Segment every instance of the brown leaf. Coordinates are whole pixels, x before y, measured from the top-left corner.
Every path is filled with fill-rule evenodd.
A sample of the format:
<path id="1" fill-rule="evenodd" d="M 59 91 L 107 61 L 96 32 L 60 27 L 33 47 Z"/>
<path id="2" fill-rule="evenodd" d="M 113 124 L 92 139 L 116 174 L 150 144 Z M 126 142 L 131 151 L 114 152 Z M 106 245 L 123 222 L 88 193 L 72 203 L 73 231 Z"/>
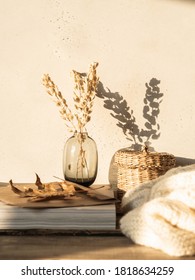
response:
<path id="1" fill-rule="evenodd" d="M 94 188 L 92 187 L 87 187 L 74 183 L 68 181 L 56 182 L 52 182 L 43 184 L 40 179 L 38 175 L 36 173 L 36 178 L 35 187 L 31 188 L 31 187 L 24 186 L 21 189 L 17 187 L 13 184 L 12 180 L 9 181 L 12 191 L 18 195 L 23 198 L 28 197 L 30 202 L 35 202 L 56 199 L 71 199 L 69 200 L 79 199 L 80 197 L 79 193 L 82 193 L 95 199 L 100 200 L 106 200 L 115 199 L 112 195 L 113 192 L 111 191 L 109 186 L 99 186 Z"/>
<path id="2" fill-rule="evenodd" d="M 9 182 L 12 190 L 12 191 L 17 194 L 21 197 L 30 197 L 31 202 L 32 201 L 38 201 L 52 199 L 57 199 L 62 198 L 60 199 L 65 199 L 69 198 L 74 195 L 76 191 L 74 186 L 72 183 L 62 182 L 54 182 L 43 184 L 42 184 L 40 179 L 38 175 L 36 173 L 36 180 L 35 185 L 39 189 L 24 187 L 24 190 L 21 190 L 15 186 L 14 185 L 11 179 Z"/>
<path id="3" fill-rule="evenodd" d="M 21 196 L 19 197 L 26 197 L 33 196 L 34 191 L 33 190 L 32 188 L 27 188 L 29 189 L 24 188 L 24 191 L 22 191 L 13 185 L 13 183 L 11 179 L 9 182 L 11 186 L 13 192 L 19 195 Z"/>
<path id="4" fill-rule="evenodd" d="M 38 189 L 44 189 L 44 187 L 38 175 L 36 173 L 36 180 L 35 185 L 38 186 Z"/>

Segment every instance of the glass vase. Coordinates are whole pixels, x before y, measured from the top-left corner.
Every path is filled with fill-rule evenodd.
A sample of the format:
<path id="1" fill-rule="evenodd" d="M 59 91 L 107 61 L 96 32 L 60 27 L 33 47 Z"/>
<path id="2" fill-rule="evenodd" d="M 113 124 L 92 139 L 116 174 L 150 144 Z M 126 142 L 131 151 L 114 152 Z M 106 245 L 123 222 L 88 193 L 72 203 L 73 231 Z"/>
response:
<path id="1" fill-rule="evenodd" d="M 95 141 L 90 137 L 89 137 L 87 132 L 75 132 L 73 136 L 69 138 L 65 144 L 63 158 L 63 171 L 65 180 L 73 182 L 86 186 L 92 185 L 95 180 L 97 175 L 98 161 L 98 156 L 97 147 Z"/>

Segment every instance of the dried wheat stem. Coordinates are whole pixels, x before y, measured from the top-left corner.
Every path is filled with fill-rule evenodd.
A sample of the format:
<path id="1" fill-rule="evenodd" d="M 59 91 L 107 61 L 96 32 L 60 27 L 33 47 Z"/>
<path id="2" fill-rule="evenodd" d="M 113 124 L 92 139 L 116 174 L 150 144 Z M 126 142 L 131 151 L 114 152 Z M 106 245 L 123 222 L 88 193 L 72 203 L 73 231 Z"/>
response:
<path id="1" fill-rule="evenodd" d="M 74 121 L 74 116 L 68 106 L 66 101 L 63 97 L 61 92 L 60 92 L 58 88 L 51 79 L 49 75 L 47 74 L 46 73 L 43 77 L 43 85 L 47 88 L 47 92 L 53 99 L 53 100 L 59 108 L 59 111 L 61 116 L 64 120 L 67 127 L 71 132 L 76 130 L 76 128 L 73 121 Z M 70 126 L 69 124 L 70 122 Z"/>
<path id="2" fill-rule="evenodd" d="M 95 97 L 97 86 L 99 79 L 97 78 L 96 69 L 98 65 L 98 63 L 93 63 L 90 67 L 88 75 L 85 75 L 74 70 L 73 69 L 74 81 L 75 81 L 74 94 L 75 107 L 77 111 L 76 117 L 78 122 L 79 131 L 82 131 L 86 124 L 86 123 L 90 121 L 91 117 L 92 109 L 93 105 L 93 101 Z"/>
<path id="3" fill-rule="evenodd" d="M 43 84 L 46 88 L 48 93 L 53 99 L 53 100 L 59 108 L 60 115 L 64 120 L 67 127 L 69 131 L 73 132 L 74 131 L 83 132 L 87 123 L 90 122 L 93 105 L 93 103 L 95 96 L 99 79 L 97 76 L 96 69 L 99 63 L 94 63 L 90 65 L 89 74 L 83 74 L 73 70 L 74 84 L 74 95 L 73 93 L 74 105 L 76 111 L 74 115 L 68 106 L 66 100 L 62 95 L 57 86 L 51 79 L 49 75 L 45 74 L 43 77 Z"/>

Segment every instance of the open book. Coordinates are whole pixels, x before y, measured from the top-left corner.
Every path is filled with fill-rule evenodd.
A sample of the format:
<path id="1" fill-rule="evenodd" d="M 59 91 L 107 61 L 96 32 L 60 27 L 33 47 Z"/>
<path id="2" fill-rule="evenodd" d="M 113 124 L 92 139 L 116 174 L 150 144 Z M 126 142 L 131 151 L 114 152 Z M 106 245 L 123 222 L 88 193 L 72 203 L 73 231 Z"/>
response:
<path id="1" fill-rule="evenodd" d="M 0 230 L 18 229 L 17 230 L 33 229 L 72 230 L 94 230 L 98 231 L 105 230 L 116 230 L 116 210 L 113 190 L 106 185 L 101 188 L 98 188 L 101 193 L 105 192 L 108 197 L 108 200 L 100 201 L 92 197 L 82 196 L 82 198 L 73 201 L 59 200 L 36 202 L 29 202 L 27 198 L 18 197 L 15 193 L 12 192 L 9 184 L 0 183 Z"/>

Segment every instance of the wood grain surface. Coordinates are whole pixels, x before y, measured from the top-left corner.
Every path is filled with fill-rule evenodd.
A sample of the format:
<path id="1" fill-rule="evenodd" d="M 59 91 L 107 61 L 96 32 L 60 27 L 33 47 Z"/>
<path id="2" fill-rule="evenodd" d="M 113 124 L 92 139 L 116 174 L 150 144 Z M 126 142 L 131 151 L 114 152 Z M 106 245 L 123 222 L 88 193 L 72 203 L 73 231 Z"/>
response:
<path id="1" fill-rule="evenodd" d="M 177 258 L 169 256 L 158 250 L 133 244 L 129 239 L 122 235 L 115 235 L 117 236 L 109 235 L 106 236 L 102 235 L 95 235 L 91 236 L 83 235 L 76 236 L 68 235 L 4 235 L 0 235 L 0 260 L 18 260 L 55 259 L 78 260 L 87 260 L 91 259 L 100 260 L 147 260 L 190 259 L 195 259 L 195 257 L 187 257 Z"/>

